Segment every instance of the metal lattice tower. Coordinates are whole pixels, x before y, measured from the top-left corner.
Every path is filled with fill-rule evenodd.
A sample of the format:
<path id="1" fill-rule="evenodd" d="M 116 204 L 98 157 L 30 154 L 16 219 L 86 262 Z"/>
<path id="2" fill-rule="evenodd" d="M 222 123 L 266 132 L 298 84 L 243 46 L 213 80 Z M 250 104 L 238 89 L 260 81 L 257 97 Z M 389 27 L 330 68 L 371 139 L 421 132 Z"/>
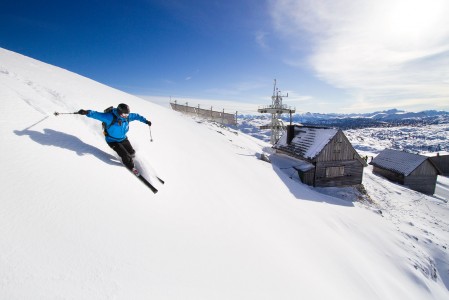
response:
<path id="1" fill-rule="evenodd" d="M 283 131 L 285 131 L 285 127 L 281 117 L 282 114 L 289 113 L 291 119 L 291 114 L 295 112 L 295 109 L 282 104 L 283 97 L 288 97 L 288 93 L 285 95 L 281 95 L 281 93 L 276 86 L 276 78 L 274 84 L 272 100 L 272 104 L 267 106 L 262 107 L 258 109 L 258 113 L 271 113 L 272 117 L 271 120 L 271 124 L 260 126 L 260 129 L 271 129 L 271 137 L 270 141 L 273 145 L 277 143 Z"/>

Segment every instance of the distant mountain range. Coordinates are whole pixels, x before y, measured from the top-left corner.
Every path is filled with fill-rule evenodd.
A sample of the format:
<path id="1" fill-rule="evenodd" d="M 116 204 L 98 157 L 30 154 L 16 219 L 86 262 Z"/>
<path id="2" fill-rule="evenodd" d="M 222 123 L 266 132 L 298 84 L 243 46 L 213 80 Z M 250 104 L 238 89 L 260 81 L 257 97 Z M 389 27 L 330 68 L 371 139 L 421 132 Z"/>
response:
<path id="1" fill-rule="evenodd" d="M 396 109 L 384 111 L 379 111 L 371 113 L 359 114 L 341 114 L 333 113 L 329 114 L 313 113 L 294 114 L 292 117 L 292 123 L 300 123 L 306 125 L 324 126 L 337 127 L 343 129 L 348 129 L 374 127 L 407 126 L 405 125 L 429 125 L 449 123 L 449 112 L 444 111 L 430 110 L 419 112 L 408 112 Z M 262 120 L 266 120 L 268 124 L 271 119 L 271 115 L 266 114 L 262 115 L 239 115 L 240 122 L 247 123 L 247 121 L 256 120 L 258 125 Z M 290 117 L 286 115 L 282 118 L 284 122 L 290 122 Z"/>
<path id="2" fill-rule="evenodd" d="M 396 109 L 392 109 L 385 111 L 379 111 L 371 113 L 359 114 L 341 114 L 333 113 L 329 114 L 313 113 L 308 112 L 300 114 L 294 114 L 292 117 L 292 123 L 314 126 L 336 127 L 344 130 L 353 129 L 405 126 L 419 126 L 445 124 L 449 124 L 449 112 L 444 111 L 428 110 L 420 112 L 408 112 Z M 270 130 L 261 130 L 258 126 L 270 124 L 271 120 L 271 114 L 256 114 L 254 115 L 239 115 L 237 128 L 243 132 L 269 142 Z M 282 119 L 286 125 L 290 122 L 290 117 L 286 114 Z"/>

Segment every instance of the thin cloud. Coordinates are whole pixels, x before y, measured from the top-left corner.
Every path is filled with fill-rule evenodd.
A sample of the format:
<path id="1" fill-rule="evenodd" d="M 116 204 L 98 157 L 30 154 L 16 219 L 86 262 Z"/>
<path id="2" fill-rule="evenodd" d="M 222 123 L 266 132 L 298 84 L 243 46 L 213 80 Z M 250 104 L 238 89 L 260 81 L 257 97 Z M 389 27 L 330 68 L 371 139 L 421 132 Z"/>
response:
<path id="1" fill-rule="evenodd" d="M 389 104 L 396 101 L 403 106 L 409 98 L 410 108 L 425 104 L 429 107 L 444 107 L 441 102 L 449 103 L 449 19 L 449 2 L 445 0 L 380 0 L 376 1 L 364 0 L 355 1 L 347 0 L 281 0 L 272 2 L 272 20 L 277 31 L 290 40 L 310 43 L 312 50 L 307 60 L 317 77 L 334 86 L 348 91 L 355 99 L 367 106 Z"/>
<path id="2" fill-rule="evenodd" d="M 258 31 L 255 35 L 255 40 L 258 45 L 262 48 L 264 49 L 268 49 L 269 48 L 267 44 L 266 37 L 267 37 L 267 33 L 266 32 Z"/>

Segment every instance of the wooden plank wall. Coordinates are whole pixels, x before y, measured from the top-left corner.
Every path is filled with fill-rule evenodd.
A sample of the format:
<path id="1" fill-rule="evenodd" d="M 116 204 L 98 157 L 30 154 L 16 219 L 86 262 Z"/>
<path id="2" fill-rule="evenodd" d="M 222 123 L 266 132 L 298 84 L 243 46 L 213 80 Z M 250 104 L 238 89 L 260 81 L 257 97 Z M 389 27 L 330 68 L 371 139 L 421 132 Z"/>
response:
<path id="1" fill-rule="evenodd" d="M 316 166 L 315 181 L 315 186 L 323 187 L 340 186 L 346 186 L 360 184 L 362 183 L 363 173 L 363 165 L 357 160 L 347 160 L 345 161 L 317 162 Z M 326 177 L 326 168 L 331 167 L 336 167 L 338 166 L 344 166 L 344 176 L 336 177 Z"/>
<path id="2" fill-rule="evenodd" d="M 438 172 L 433 164 L 428 160 L 426 160 L 409 175 L 410 176 L 405 177 L 404 184 L 412 189 L 429 195 L 433 195 L 435 191 L 436 184 Z"/>
<path id="3" fill-rule="evenodd" d="M 322 161 L 341 161 L 352 160 L 357 158 L 361 159 L 357 152 L 355 150 L 352 145 L 340 129 L 333 138 L 323 149 L 316 159 L 317 162 Z"/>
<path id="4" fill-rule="evenodd" d="M 315 169 L 313 169 L 306 171 L 305 172 L 297 168 L 293 168 L 296 170 L 297 170 L 299 178 L 300 178 L 301 182 L 310 186 L 312 186 L 314 185 Z"/>
<path id="5" fill-rule="evenodd" d="M 413 190 L 429 195 L 433 195 L 434 194 L 436 185 L 437 177 L 436 175 L 432 176 L 428 175 L 418 175 L 416 176 L 409 176 L 405 177 L 404 182 L 404 186 L 406 186 Z"/>
<path id="6" fill-rule="evenodd" d="M 404 176 L 395 172 L 391 171 L 382 168 L 376 167 L 378 166 L 373 166 L 373 173 L 376 174 L 377 174 L 390 180 L 394 182 L 396 182 L 400 184 L 404 184 Z"/>
<path id="7" fill-rule="evenodd" d="M 431 175 L 429 176 L 434 176 L 438 175 L 438 172 L 429 160 L 427 159 L 410 174 L 410 176 L 426 176 Z"/>

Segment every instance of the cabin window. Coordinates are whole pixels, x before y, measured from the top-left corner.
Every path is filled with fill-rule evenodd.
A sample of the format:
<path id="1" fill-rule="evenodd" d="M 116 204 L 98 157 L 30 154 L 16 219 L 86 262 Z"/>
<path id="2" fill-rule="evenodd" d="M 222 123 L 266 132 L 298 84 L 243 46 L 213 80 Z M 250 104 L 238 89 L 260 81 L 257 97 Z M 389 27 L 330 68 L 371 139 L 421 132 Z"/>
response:
<path id="1" fill-rule="evenodd" d="M 327 167 L 326 170 L 326 177 L 330 178 L 333 177 L 337 177 L 344 176 L 344 166 L 339 166 L 337 167 Z"/>

